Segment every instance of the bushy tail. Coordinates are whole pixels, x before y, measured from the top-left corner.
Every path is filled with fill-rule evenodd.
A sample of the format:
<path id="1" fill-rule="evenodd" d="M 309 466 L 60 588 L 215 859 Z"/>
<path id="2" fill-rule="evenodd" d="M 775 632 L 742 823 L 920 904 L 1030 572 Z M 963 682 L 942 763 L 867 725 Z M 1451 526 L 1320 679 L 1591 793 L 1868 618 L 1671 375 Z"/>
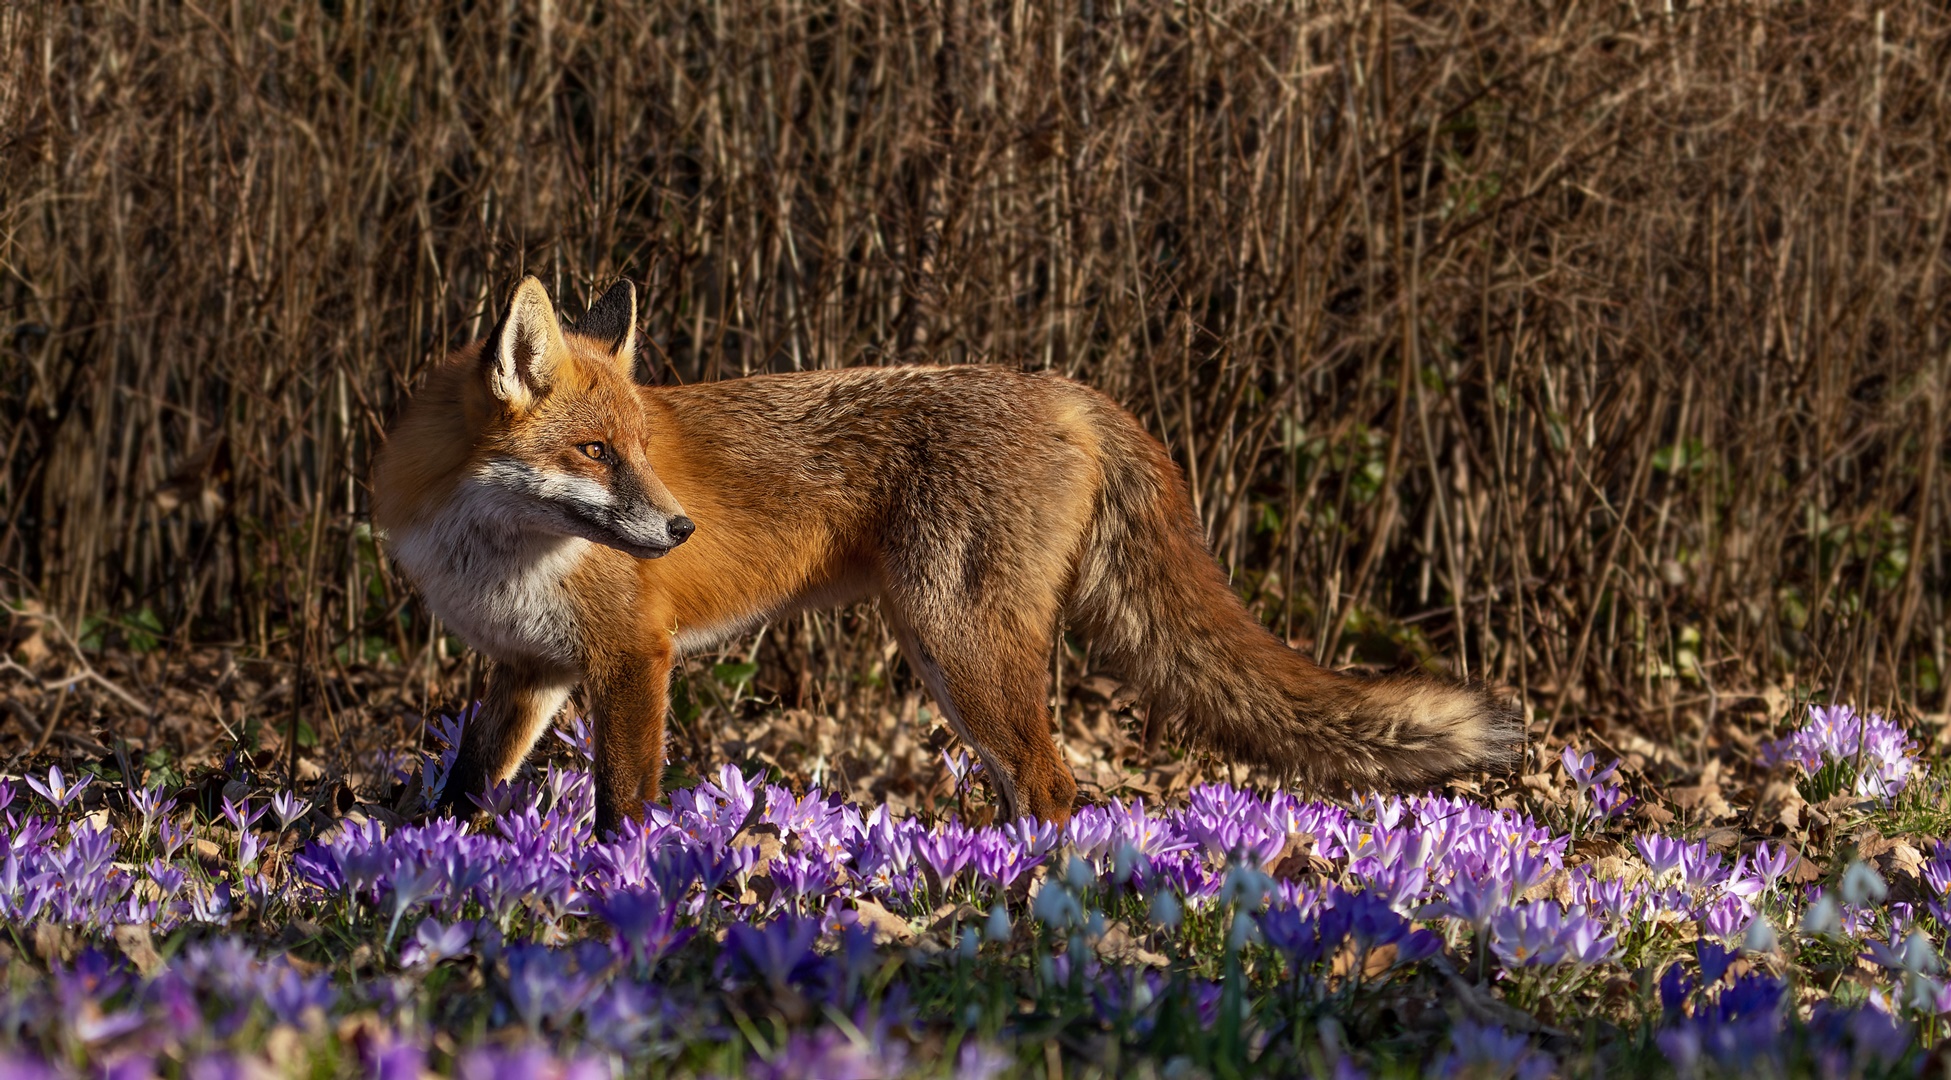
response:
<path id="1" fill-rule="evenodd" d="M 1125 413 L 1106 401 L 1094 416 L 1105 471 L 1092 525 L 1079 559 L 1070 606 L 1071 619 L 1158 719 L 1176 723 L 1184 738 L 1232 760 L 1262 765 L 1321 790 L 1343 786 L 1420 788 L 1462 771 L 1509 768 L 1519 762 L 1525 738 L 1521 711 L 1480 688 L 1413 676 L 1366 678 L 1333 672 L 1285 645 L 1256 621 L 1232 590 L 1204 545 L 1181 473 L 1163 447 Z"/>

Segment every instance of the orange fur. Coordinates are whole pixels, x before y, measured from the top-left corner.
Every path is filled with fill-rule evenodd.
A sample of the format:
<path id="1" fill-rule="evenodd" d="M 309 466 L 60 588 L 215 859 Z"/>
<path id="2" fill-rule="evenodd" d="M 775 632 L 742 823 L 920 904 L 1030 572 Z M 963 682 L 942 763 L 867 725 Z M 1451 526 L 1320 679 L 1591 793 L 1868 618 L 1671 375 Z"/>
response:
<path id="1" fill-rule="evenodd" d="M 438 613 L 495 662 L 483 711 L 469 728 L 445 798 L 450 802 L 510 774 L 575 682 L 588 688 L 595 733 L 599 827 L 610 827 L 657 797 L 670 666 L 677 656 L 802 608 L 878 598 L 909 659 L 958 733 L 980 753 L 1011 811 L 1060 822 L 1070 813 L 1076 787 L 1052 740 L 1045 694 L 1048 649 L 1065 614 L 1090 635 L 1157 713 L 1176 719 L 1187 739 L 1318 782 L 1421 784 L 1464 769 L 1510 764 L 1523 738 L 1515 709 L 1478 689 L 1423 679 L 1359 679 L 1322 669 L 1272 637 L 1243 609 L 1200 540 L 1183 479 L 1163 448 L 1114 402 L 1071 380 L 983 367 L 841 369 L 675 387 L 639 387 L 630 380 L 636 301 L 627 282 L 604 296 L 579 325 L 560 326 L 539 283 L 526 279 L 489 340 L 457 351 L 435 370 L 397 422 L 375 468 L 374 515 L 393 553 Z"/>

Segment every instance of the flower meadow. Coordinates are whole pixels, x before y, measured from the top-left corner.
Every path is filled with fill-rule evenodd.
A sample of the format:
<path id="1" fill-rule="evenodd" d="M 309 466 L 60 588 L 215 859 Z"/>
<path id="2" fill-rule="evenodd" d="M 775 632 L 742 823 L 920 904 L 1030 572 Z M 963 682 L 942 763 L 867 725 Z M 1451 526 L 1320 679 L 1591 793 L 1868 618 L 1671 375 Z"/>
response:
<path id="1" fill-rule="evenodd" d="M 1951 993 L 1940 955 L 1951 920 L 1951 852 L 1843 839 L 1822 856 L 1788 841 L 1650 827 L 1610 762 L 1568 746 L 1549 768 L 1557 797 L 1520 807 L 1431 795 L 1323 801 L 1208 784 L 1172 808 L 1133 800 L 1080 808 L 1066 826 L 925 821 L 770 784 L 729 764 L 614 836 L 593 837 L 590 774 L 555 764 L 487 795 L 475 820 L 406 819 L 377 807 L 252 788 L 246 777 L 169 794 L 49 771 L 2 782 L 0 1072 L 11 1075 L 614 1077 L 628 1075 L 791 1077 L 1198 1076 L 1919 1075 L 1950 1031 Z M 1896 724 L 1840 706 L 1818 708 L 1760 755 L 1782 782 L 1868 822 L 1943 803 L 1943 788 Z M 452 761 L 451 749 L 424 763 L 429 798 Z M 450 748 L 465 720 L 437 725 Z M 562 739 L 587 755 L 580 723 Z"/>

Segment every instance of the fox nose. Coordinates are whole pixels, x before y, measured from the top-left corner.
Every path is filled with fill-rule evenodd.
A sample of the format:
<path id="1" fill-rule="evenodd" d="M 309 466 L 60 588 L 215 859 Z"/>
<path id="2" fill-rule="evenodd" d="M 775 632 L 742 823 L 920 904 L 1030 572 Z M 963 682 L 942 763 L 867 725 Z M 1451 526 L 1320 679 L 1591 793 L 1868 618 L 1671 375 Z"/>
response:
<path id="1" fill-rule="evenodd" d="M 678 516 L 669 520 L 666 527 L 673 546 L 683 543 L 695 531 L 695 526 L 690 518 L 683 516 Z"/>

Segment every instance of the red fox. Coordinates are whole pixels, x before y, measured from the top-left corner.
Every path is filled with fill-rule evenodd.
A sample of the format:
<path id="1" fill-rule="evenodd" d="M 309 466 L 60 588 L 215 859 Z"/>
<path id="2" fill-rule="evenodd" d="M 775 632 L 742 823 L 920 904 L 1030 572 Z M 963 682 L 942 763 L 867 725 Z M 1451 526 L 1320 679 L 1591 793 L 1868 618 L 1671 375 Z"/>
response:
<path id="1" fill-rule="evenodd" d="M 373 514 L 391 553 L 435 612 L 492 662 L 482 711 L 466 729 L 441 809 L 511 775 L 579 681 L 592 714 L 598 830 L 640 816 L 658 794 L 672 659 L 796 610 L 877 597 L 906 655 L 956 734 L 977 751 L 1009 812 L 1062 823 L 1072 811 L 1076 785 L 1053 740 L 1046 699 L 1048 651 L 1065 617 L 1156 714 L 1173 719 L 1183 737 L 1231 759 L 1268 766 L 1311 784 L 1420 786 L 1462 771 L 1514 765 L 1524 742 L 1521 711 L 1484 689 L 1418 677 L 1359 678 L 1326 669 L 1285 645 L 1250 616 L 1204 545 L 1181 470 L 1133 416 L 1107 397 L 1070 379 L 983 366 L 862 368 L 765 375 L 686 386 L 640 386 L 632 379 L 638 302 L 629 281 L 610 288 L 578 323 L 562 324 L 541 282 L 526 277 L 487 340 L 459 349 L 433 371 L 397 420 L 374 466 Z"/>

